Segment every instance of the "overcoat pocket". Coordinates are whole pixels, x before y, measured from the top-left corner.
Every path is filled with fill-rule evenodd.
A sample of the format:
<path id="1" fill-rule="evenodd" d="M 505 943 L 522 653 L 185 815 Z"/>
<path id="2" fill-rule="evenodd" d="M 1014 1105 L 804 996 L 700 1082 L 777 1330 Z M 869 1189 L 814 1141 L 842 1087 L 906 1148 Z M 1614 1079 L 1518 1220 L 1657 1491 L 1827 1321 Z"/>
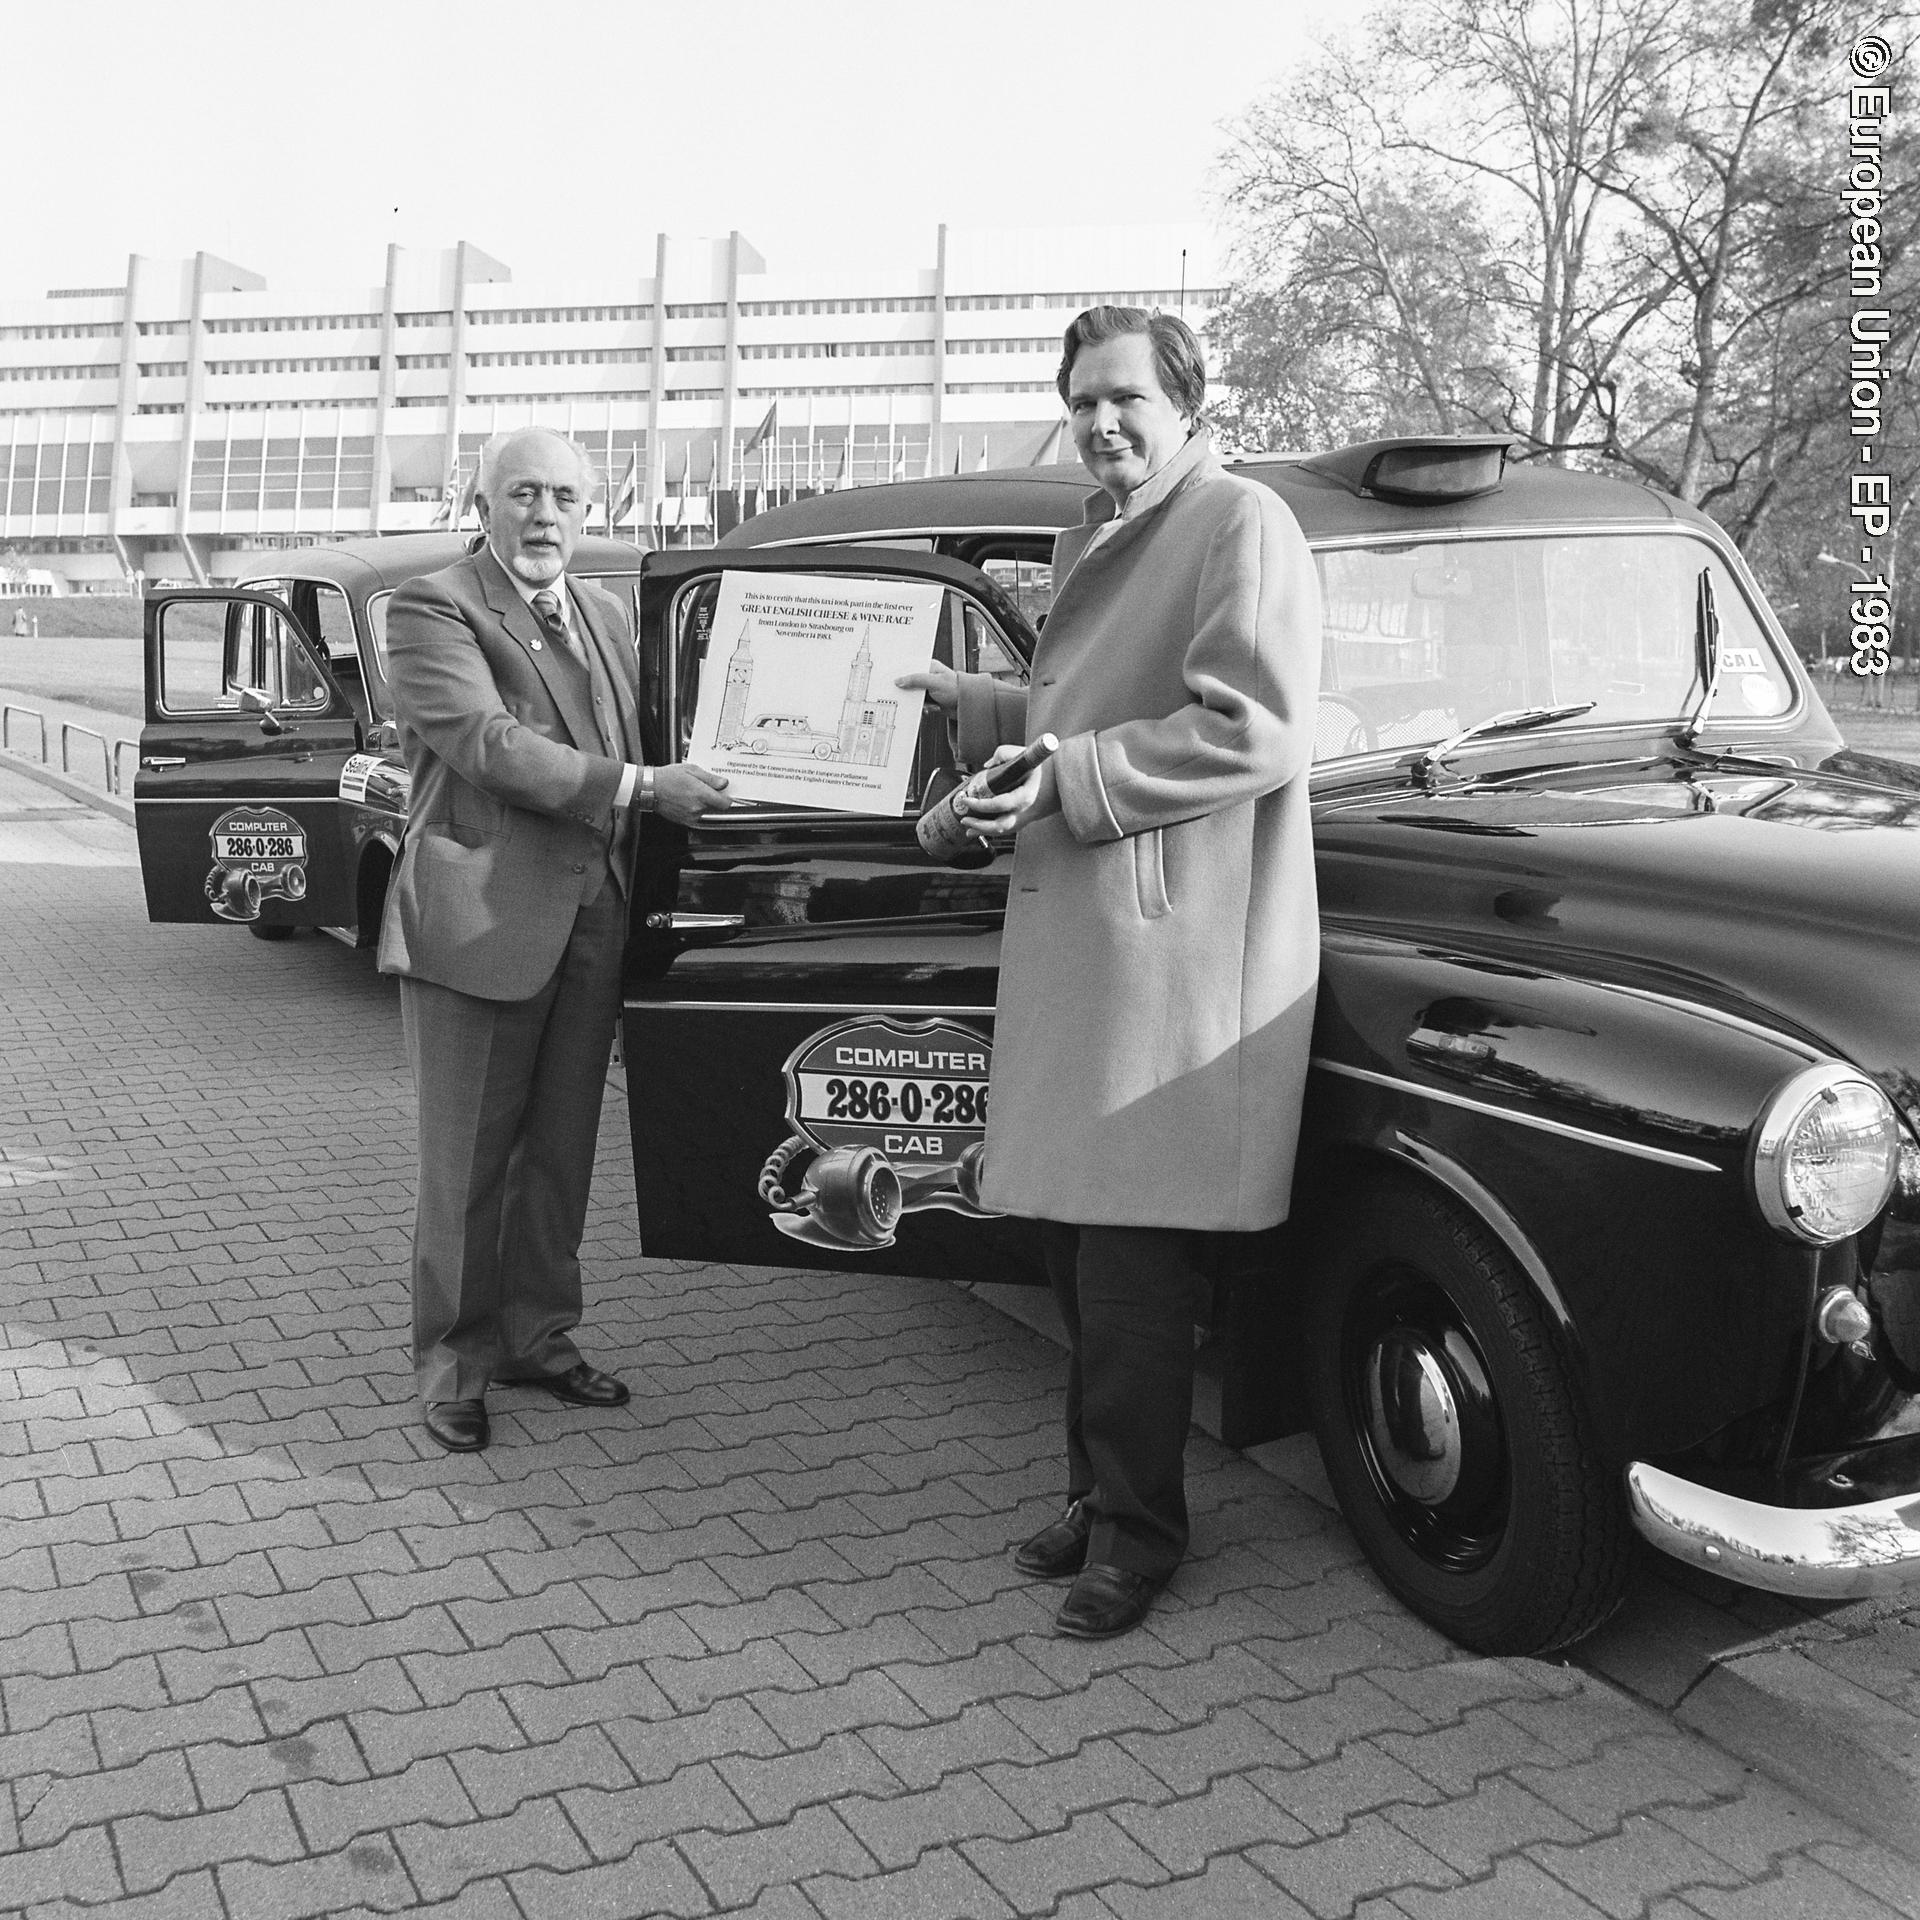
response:
<path id="1" fill-rule="evenodd" d="M 1135 835 L 1132 840 L 1137 900 L 1142 917 L 1148 919 L 1164 918 L 1172 909 L 1166 882 L 1162 829 L 1154 828 Z"/>

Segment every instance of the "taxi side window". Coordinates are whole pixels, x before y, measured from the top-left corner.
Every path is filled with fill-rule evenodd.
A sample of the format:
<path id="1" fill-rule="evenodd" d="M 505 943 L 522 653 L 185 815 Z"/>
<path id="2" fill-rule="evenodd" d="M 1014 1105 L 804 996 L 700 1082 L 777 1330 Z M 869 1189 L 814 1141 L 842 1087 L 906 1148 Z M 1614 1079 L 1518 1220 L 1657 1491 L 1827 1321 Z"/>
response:
<path id="1" fill-rule="evenodd" d="M 324 712 L 331 704 L 332 694 L 314 654 L 286 616 L 275 609 L 253 602 L 179 601 L 162 607 L 158 634 L 160 706 L 168 714 L 220 714 L 240 711 L 242 690 L 258 691 L 279 711 Z"/>
<path id="2" fill-rule="evenodd" d="M 987 611 L 960 591 L 947 589 L 936 634 L 934 657 L 940 663 L 1022 684 L 1027 673 L 1016 649 Z M 693 583 L 680 597 L 674 612 L 673 643 L 676 669 L 675 712 L 679 758 L 689 753 L 702 671 L 706 664 L 721 582 L 716 578 Z M 914 816 L 936 771 L 954 767 L 946 717 L 930 703 L 923 707 L 913 765 L 909 776 L 907 813 Z"/>

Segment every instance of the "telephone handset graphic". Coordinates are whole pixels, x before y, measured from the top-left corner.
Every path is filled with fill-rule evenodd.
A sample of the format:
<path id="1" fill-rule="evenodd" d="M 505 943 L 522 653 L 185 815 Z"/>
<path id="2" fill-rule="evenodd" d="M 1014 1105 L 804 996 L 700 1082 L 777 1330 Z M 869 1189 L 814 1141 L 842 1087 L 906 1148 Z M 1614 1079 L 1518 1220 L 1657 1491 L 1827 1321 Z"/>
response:
<path id="1" fill-rule="evenodd" d="M 825 1246 L 872 1251 L 890 1245 L 902 1216 L 933 1207 L 984 1216 L 978 1182 L 984 1143 L 973 1142 L 954 1165 L 900 1172 L 877 1147 L 843 1145 L 818 1154 L 807 1168 L 800 1188 L 790 1196 L 782 1184 L 793 1162 L 813 1145 L 798 1135 L 790 1136 L 766 1161 L 759 1180 L 759 1195 L 773 1210 L 773 1225 L 790 1237 Z"/>

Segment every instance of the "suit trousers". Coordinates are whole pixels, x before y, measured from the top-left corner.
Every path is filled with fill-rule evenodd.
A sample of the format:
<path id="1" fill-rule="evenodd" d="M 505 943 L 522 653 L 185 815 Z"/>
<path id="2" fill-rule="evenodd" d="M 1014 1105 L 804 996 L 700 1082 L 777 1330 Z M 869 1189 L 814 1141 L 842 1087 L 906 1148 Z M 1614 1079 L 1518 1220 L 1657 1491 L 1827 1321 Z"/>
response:
<path id="1" fill-rule="evenodd" d="M 526 1001 L 489 1001 L 406 975 L 400 978 L 403 1031 L 419 1099 L 419 1182 L 413 1249 L 414 1359 L 421 1404 L 482 1397 L 491 1379 L 531 1378 L 566 1372 L 582 1358 L 570 1336 L 583 1311 L 578 1251 L 583 1234 L 611 1043 L 619 1009 L 627 905 L 611 878 L 579 912 L 554 975 Z"/>
<path id="2" fill-rule="evenodd" d="M 1189 1230 L 1042 1223 L 1045 1267 L 1069 1337 L 1070 1358 L 1065 1410 L 1069 1499 L 1085 1499 L 1092 1526 L 1086 1559 L 1161 1579 L 1171 1573 L 1183 1557 L 1189 1534 L 1184 1488 L 1184 1452 L 1193 1408 L 1193 1326 L 1204 1295 L 1200 1234 Z"/>

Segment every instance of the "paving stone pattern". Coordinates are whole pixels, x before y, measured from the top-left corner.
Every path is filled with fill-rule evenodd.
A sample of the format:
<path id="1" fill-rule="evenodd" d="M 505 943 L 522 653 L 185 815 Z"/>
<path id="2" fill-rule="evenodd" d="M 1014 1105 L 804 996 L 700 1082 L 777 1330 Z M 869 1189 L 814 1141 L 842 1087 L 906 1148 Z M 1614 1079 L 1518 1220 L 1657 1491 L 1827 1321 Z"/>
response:
<path id="1" fill-rule="evenodd" d="M 1396 1916 L 1858 1916 L 1920 1913 L 1914 1869 L 1589 1673 L 1556 1662 L 1466 1658 L 1388 1600 L 1325 1507 L 1197 1435 L 1190 1452 L 1195 1552 L 1145 1630 L 1100 1647 L 1051 1635 L 1060 1590 L 1016 1577 L 1005 1551 L 1055 1505 L 1058 1352 L 967 1294 L 934 1283 L 649 1261 L 637 1253 L 622 1097 L 609 1100 L 588 1249 L 587 1351 L 632 1382 L 634 1405 L 614 1414 L 568 1409 L 527 1389 L 495 1390 L 493 1449 L 456 1460 L 419 1434 L 404 1355 L 412 1116 L 393 993 L 364 956 L 314 937 L 271 946 L 226 929 L 149 927 L 136 872 L 41 863 L 0 867 L 0 1914 L 255 1919 L 405 1911 L 487 1919 L 749 1913 L 789 1920 L 964 1916 Z"/>

